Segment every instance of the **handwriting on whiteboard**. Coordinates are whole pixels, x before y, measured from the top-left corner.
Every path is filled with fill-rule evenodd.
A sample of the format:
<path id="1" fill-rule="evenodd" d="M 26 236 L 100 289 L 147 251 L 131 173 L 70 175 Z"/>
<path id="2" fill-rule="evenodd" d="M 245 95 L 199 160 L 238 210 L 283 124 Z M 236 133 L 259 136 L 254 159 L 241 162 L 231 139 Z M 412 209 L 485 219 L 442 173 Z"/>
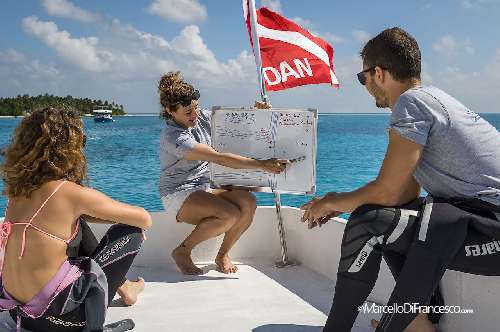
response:
<path id="1" fill-rule="evenodd" d="M 246 124 L 251 125 L 255 123 L 255 114 L 252 112 L 233 112 L 229 113 L 225 113 L 225 122 L 233 124 Z"/>
<path id="2" fill-rule="evenodd" d="M 291 161 L 280 175 L 253 169 L 234 169 L 211 163 L 211 180 L 213 185 L 231 185 L 277 189 L 284 191 L 300 193 L 313 191 L 315 187 L 315 160 L 316 114 L 314 110 L 250 110 L 228 109 L 215 110 L 212 119 L 212 144 L 217 151 L 233 153 L 261 160 L 272 158 L 287 159 Z"/>

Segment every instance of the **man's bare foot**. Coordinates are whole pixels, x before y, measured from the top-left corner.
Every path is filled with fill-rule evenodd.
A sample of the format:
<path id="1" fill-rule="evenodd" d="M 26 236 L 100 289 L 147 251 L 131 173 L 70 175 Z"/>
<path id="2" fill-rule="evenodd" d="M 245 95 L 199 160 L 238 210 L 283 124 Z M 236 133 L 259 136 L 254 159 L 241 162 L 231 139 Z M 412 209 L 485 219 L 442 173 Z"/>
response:
<path id="1" fill-rule="evenodd" d="M 127 280 L 119 287 L 117 291 L 123 301 L 126 305 L 130 306 L 136 303 L 139 294 L 143 291 L 145 286 L 145 282 L 143 278 L 139 277 L 137 281 L 133 281 Z"/>
<path id="2" fill-rule="evenodd" d="M 236 273 L 238 269 L 238 267 L 232 263 L 232 262 L 227 254 L 223 254 L 225 255 L 217 255 L 215 262 L 217 265 L 220 271 L 226 274 L 232 273 Z"/>
<path id="3" fill-rule="evenodd" d="M 416 316 L 416 317 L 407 327 L 404 331 L 405 332 L 434 332 L 436 331 L 433 324 L 430 322 L 426 314 L 421 313 Z M 373 319 L 371 321 L 371 326 L 376 329 L 380 323 L 381 322 Z"/>
<path id="4" fill-rule="evenodd" d="M 179 246 L 172 251 L 171 255 L 181 272 L 186 275 L 198 275 L 203 273 L 203 270 L 197 267 L 193 262 L 191 258 L 191 251 L 183 246 Z"/>

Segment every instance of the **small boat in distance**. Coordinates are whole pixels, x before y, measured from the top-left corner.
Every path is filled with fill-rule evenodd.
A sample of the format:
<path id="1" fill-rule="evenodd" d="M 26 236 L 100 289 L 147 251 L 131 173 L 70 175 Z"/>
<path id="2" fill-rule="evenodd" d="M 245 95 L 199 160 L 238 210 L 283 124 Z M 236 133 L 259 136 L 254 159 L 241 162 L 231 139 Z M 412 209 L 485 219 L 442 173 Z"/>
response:
<path id="1" fill-rule="evenodd" d="M 94 119 L 95 122 L 112 122 L 114 121 L 112 117 L 112 110 L 111 110 L 105 106 L 97 106 L 92 112 Z"/>

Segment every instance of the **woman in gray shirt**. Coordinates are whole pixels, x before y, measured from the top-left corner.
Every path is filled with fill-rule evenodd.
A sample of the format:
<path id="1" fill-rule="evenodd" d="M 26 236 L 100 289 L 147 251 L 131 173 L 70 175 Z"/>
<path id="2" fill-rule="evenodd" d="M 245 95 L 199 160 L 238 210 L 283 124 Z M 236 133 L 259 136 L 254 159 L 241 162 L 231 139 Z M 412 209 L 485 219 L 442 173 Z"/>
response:
<path id="1" fill-rule="evenodd" d="M 185 222 L 196 226 L 192 233 L 172 252 L 172 256 L 180 270 L 185 274 L 199 274 L 203 271 L 195 265 L 191 258 L 191 250 L 201 242 L 224 233 L 224 238 L 215 261 L 222 273 L 235 273 L 237 269 L 228 256 L 229 251 L 251 223 L 256 209 L 256 199 L 250 192 L 239 190 L 209 189 L 208 163 L 212 162 L 225 166 L 238 169 L 258 169 L 273 173 L 279 173 L 284 170 L 287 161 L 279 159 L 257 160 L 230 153 L 220 153 L 211 147 L 210 120 L 211 112 L 198 106 L 199 92 L 193 86 L 184 81 L 179 72 L 169 72 L 161 78 L 158 86 L 162 108 L 161 116 L 167 121 L 161 133 L 160 146 L 161 170 L 159 187 L 163 203 L 166 211 L 175 214 L 178 222 Z"/>

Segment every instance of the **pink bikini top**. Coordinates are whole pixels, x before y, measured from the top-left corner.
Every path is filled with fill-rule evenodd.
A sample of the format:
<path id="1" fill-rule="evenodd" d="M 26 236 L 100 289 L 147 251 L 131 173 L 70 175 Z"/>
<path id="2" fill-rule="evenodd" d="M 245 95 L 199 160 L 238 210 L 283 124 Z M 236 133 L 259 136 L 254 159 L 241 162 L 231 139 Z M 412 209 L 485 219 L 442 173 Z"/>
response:
<path id="1" fill-rule="evenodd" d="M 24 225 L 23 235 L 22 240 L 21 250 L 20 254 L 18 258 L 21 259 L 24 253 L 26 241 L 26 230 L 30 227 L 52 238 L 63 242 L 67 244 L 71 242 L 75 238 L 78 233 L 80 225 L 78 219 L 76 228 L 74 232 L 70 238 L 66 240 L 61 238 L 46 231 L 34 225 L 33 224 L 34 219 L 43 208 L 50 199 L 61 187 L 67 181 L 62 181 L 56 188 L 35 213 L 28 222 L 12 222 L 5 219 L 3 223 L 0 226 L 0 245 L 2 249 L 5 249 L 6 244 L 11 231 L 12 226 L 20 225 Z M 10 206 L 10 202 L 5 212 L 6 217 L 8 209 Z"/>

